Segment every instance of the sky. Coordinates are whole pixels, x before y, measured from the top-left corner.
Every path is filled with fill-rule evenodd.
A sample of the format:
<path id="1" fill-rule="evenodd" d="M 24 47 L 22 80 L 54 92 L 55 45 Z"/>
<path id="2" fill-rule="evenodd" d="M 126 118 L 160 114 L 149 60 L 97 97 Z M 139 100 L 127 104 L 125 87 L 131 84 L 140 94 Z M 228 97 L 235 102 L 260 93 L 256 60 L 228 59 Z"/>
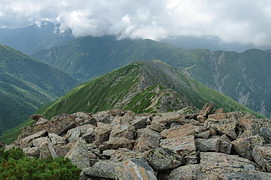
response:
<path id="1" fill-rule="evenodd" d="M 211 37 L 216 37 L 227 43 L 253 44 L 255 46 L 271 46 L 271 0 L 0 0 L 0 28 L 11 28 L 24 26 L 44 20 L 61 23 L 63 29 L 70 27 L 76 37 L 89 35 L 93 36 L 114 35 L 120 38 L 146 38 L 156 40 L 162 40 L 176 36 Z"/>

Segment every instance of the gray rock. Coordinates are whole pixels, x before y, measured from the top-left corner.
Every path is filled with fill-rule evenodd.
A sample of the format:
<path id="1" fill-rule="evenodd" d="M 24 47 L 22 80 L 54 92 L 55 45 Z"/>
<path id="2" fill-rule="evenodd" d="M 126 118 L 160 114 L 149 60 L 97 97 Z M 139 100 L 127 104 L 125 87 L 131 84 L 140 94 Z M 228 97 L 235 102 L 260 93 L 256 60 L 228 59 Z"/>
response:
<path id="1" fill-rule="evenodd" d="M 218 136 L 214 136 L 209 139 L 203 139 L 199 138 L 195 140 L 197 150 L 201 151 L 202 152 L 217 152 L 219 148 L 219 141 L 218 143 L 219 138 Z"/>
<path id="2" fill-rule="evenodd" d="M 260 127 L 260 135 L 263 137 L 266 142 L 271 143 L 271 129 L 269 128 L 262 127 L 261 129 Z"/>
<path id="3" fill-rule="evenodd" d="M 51 143 L 48 137 L 42 137 L 35 139 L 32 141 L 32 145 L 36 147 L 42 147 L 40 146 L 44 143 Z"/>
<path id="4" fill-rule="evenodd" d="M 185 157 L 186 164 L 192 164 L 197 163 L 198 159 L 197 159 L 195 142 L 194 140 L 194 136 L 186 136 L 182 137 L 183 136 L 169 139 L 162 139 L 160 143 L 160 145 L 162 148 L 166 148 L 176 152 L 181 155 L 184 155 Z"/>
<path id="5" fill-rule="evenodd" d="M 231 153 L 232 145 L 232 144 L 228 137 L 224 134 L 224 135 L 221 136 L 218 140 L 218 152 L 223 152 L 221 153 L 229 154 Z"/>
<path id="6" fill-rule="evenodd" d="M 48 136 L 48 137 L 50 140 L 53 146 L 54 145 L 64 145 L 66 143 L 63 137 L 56 135 L 58 134 L 53 133 L 49 133 Z"/>
<path id="7" fill-rule="evenodd" d="M 261 166 L 261 168 L 265 171 L 271 172 L 271 146 L 255 146 L 253 149 L 252 155 L 256 163 Z"/>
<path id="8" fill-rule="evenodd" d="M 28 145 L 31 141 L 40 137 L 44 137 L 48 134 L 46 130 L 42 130 L 44 131 L 40 131 L 36 133 L 31 135 L 24 138 L 19 141 L 19 144 L 21 148 L 27 147 Z"/>
<path id="9" fill-rule="evenodd" d="M 157 148 L 159 145 L 159 144 L 161 137 L 159 133 L 150 129 L 146 128 L 145 129 L 141 129 L 137 131 L 138 135 L 138 139 L 137 137 L 133 150 L 137 152 L 144 152 L 153 149 Z"/>
<path id="10" fill-rule="evenodd" d="M 111 131 L 109 139 L 112 140 L 110 139 L 119 138 L 124 138 L 128 139 L 133 140 L 135 135 L 135 127 L 131 125 L 127 124 L 120 124 L 122 125 L 117 125 L 113 126 L 112 131 Z"/>
<path id="11" fill-rule="evenodd" d="M 239 138 L 236 140 L 232 142 L 233 146 L 233 147 L 238 154 L 242 157 L 252 160 L 253 159 L 252 154 L 253 147 L 257 145 L 262 146 L 263 144 L 263 139 L 258 135 L 255 136 L 243 137 Z"/>
<path id="12" fill-rule="evenodd" d="M 102 151 L 112 149 L 117 150 L 115 149 L 123 148 L 132 149 L 134 144 L 134 142 L 135 141 L 124 138 L 113 138 L 115 139 L 111 139 L 108 141 L 99 146 L 99 149 Z"/>
<path id="13" fill-rule="evenodd" d="M 147 124 L 146 124 L 148 117 L 146 116 L 136 116 L 135 118 L 131 123 L 131 125 L 135 127 L 136 130 L 140 129 L 145 128 Z"/>
<path id="14" fill-rule="evenodd" d="M 117 166 L 116 168 L 117 172 L 117 178 L 122 179 L 140 179 L 145 180 L 143 179 L 150 180 L 155 180 L 157 179 L 153 170 L 148 164 L 145 159 L 130 159 L 132 160 L 128 160 L 121 163 L 121 166 Z"/>
<path id="15" fill-rule="evenodd" d="M 155 170 L 159 171 L 170 170 L 175 168 L 179 166 L 184 164 L 184 157 L 171 150 L 162 148 L 158 148 L 153 150 L 148 153 L 146 158 L 151 167 Z"/>
<path id="16" fill-rule="evenodd" d="M 56 152 L 55 151 L 55 150 L 50 142 L 48 143 L 49 142 L 45 142 L 41 144 L 39 148 L 40 154 L 39 158 L 45 159 L 52 158 L 56 158 L 57 156 Z"/>
<path id="17" fill-rule="evenodd" d="M 70 159 L 72 163 L 76 165 L 77 167 L 81 168 L 85 168 L 89 166 L 89 162 L 88 151 L 86 143 L 84 139 L 79 138 L 72 146 L 70 150 L 66 155 L 65 157 Z"/>
<path id="18" fill-rule="evenodd" d="M 193 165 L 191 165 L 181 166 L 171 171 L 168 175 L 163 178 L 165 180 L 196 180 L 197 178 L 196 179 L 197 174 L 200 170 L 200 166 L 197 164 Z"/>
<path id="19" fill-rule="evenodd" d="M 116 162 L 110 161 L 97 161 L 92 167 L 88 167 L 83 169 L 82 172 L 86 177 L 93 177 L 101 179 L 101 178 L 116 179 L 117 175 L 116 168 L 119 166 L 121 166 L 121 164 Z"/>
<path id="20" fill-rule="evenodd" d="M 23 152 L 27 155 L 33 157 L 38 158 L 40 154 L 40 151 L 38 147 L 25 147 L 27 148 L 23 148 Z"/>

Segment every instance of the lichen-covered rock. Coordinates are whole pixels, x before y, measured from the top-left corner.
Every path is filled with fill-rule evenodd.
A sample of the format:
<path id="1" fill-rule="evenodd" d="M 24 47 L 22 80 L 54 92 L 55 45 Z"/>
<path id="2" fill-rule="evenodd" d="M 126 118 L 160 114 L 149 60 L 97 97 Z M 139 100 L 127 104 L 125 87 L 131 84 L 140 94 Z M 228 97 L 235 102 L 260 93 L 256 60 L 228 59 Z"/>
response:
<path id="1" fill-rule="evenodd" d="M 62 145 L 66 144 L 65 139 L 63 137 L 56 135 L 58 134 L 53 133 L 49 133 L 48 136 L 48 137 L 50 140 L 53 146 L 54 145 Z"/>
<path id="2" fill-rule="evenodd" d="M 197 173 L 197 179 L 224 179 L 222 180 L 235 179 L 232 177 L 236 177 L 236 179 L 262 179 L 259 177 L 271 177 L 271 174 L 265 173 L 260 172 L 255 170 L 255 164 L 247 159 L 234 155 L 227 155 L 222 153 L 208 152 L 204 152 L 200 153 L 200 155 L 201 159 L 200 166 L 201 167 L 200 172 Z"/>
<path id="3" fill-rule="evenodd" d="M 185 136 L 194 135 L 195 130 L 199 127 L 197 126 L 195 126 L 191 124 L 187 124 L 180 126 L 176 126 L 169 129 L 167 129 L 161 132 L 161 136 L 166 138 L 168 139 L 177 137 L 181 137 Z"/>
<path id="4" fill-rule="evenodd" d="M 205 123 L 205 125 L 206 127 L 215 129 L 218 133 L 222 134 L 226 134 L 229 137 L 233 139 L 235 139 L 237 138 L 236 129 L 238 125 L 238 120 L 236 119 L 231 118 L 227 119 L 212 119 L 213 117 L 210 118 L 210 115 L 208 119 Z M 227 117 L 227 115 L 225 112 L 225 117 Z"/>
<path id="5" fill-rule="evenodd" d="M 146 129 L 140 129 L 137 131 L 138 137 L 136 140 L 133 150 L 137 152 L 144 152 L 149 150 L 154 149 L 159 147 L 159 144 L 161 137 L 159 133 L 148 128 L 144 128 Z"/>
<path id="6" fill-rule="evenodd" d="M 261 137 L 258 135 L 254 136 L 244 137 L 239 138 L 236 140 L 232 142 L 233 146 L 233 147 L 238 154 L 242 157 L 252 160 L 252 151 L 254 147 L 255 146 L 257 145 L 261 146 L 263 145 L 263 141 Z"/>
<path id="7" fill-rule="evenodd" d="M 256 163 L 261 166 L 261 168 L 265 171 L 271 172 L 271 146 L 255 146 L 253 149 L 252 155 Z"/>
<path id="8" fill-rule="evenodd" d="M 57 156 L 57 155 L 51 143 L 49 142 L 45 142 L 43 143 L 38 147 L 40 152 L 40 154 L 39 158 L 45 159 L 50 158 L 56 158 Z"/>
<path id="9" fill-rule="evenodd" d="M 84 168 L 82 171 L 82 175 L 83 173 L 86 179 L 88 178 L 88 177 L 101 179 L 104 178 L 112 179 L 116 179 L 117 175 L 116 168 L 122 164 L 116 162 L 110 161 L 98 161 L 91 167 Z"/>
<path id="10" fill-rule="evenodd" d="M 186 164 L 194 164 L 198 162 L 198 160 L 196 154 L 196 148 L 194 138 L 194 136 L 186 136 L 182 137 L 178 137 L 169 139 L 162 139 L 160 143 L 160 146 L 163 148 L 169 149 L 176 152 L 181 155 L 185 156 L 185 160 Z"/>
<path id="11" fill-rule="evenodd" d="M 98 122 L 97 125 L 97 127 L 95 129 L 95 144 L 99 145 L 104 143 L 105 142 L 109 140 L 110 133 L 112 129 L 112 126 L 108 124 Z"/>
<path id="12" fill-rule="evenodd" d="M 195 164 L 191 165 L 181 166 L 173 170 L 167 175 L 162 178 L 165 180 L 196 180 L 197 178 L 197 174 L 200 170 L 200 166 L 198 164 Z"/>
<path id="13" fill-rule="evenodd" d="M 44 131 L 40 131 L 36 133 L 31 135 L 24 138 L 19 141 L 19 144 L 21 148 L 27 147 L 28 145 L 31 141 L 40 137 L 44 137 L 48 134 L 46 130 L 42 130 Z"/>
<path id="14" fill-rule="evenodd" d="M 155 170 L 160 171 L 170 170 L 175 168 L 179 166 L 184 164 L 184 157 L 175 152 L 171 150 L 162 148 L 158 148 L 153 150 L 148 153 L 146 158 L 151 167 Z"/>
<path id="15" fill-rule="evenodd" d="M 145 128 L 147 124 L 146 123 L 149 117 L 147 116 L 136 116 L 135 118 L 131 123 L 131 125 L 135 127 L 136 130 L 140 129 Z"/>
<path id="16" fill-rule="evenodd" d="M 260 136 L 262 136 L 267 143 L 271 143 L 271 129 L 269 128 L 261 127 L 263 128 L 260 128 L 259 132 Z"/>
<path id="17" fill-rule="evenodd" d="M 122 179 L 129 180 L 127 179 L 140 180 L 155 180 L 157 179 L 153 170 L 148 164 L 145 159 L 130 159 L 132 160 L 128 160 L 121 163 L 121 166 L 117 166 L 116 168 L 117 172 L 117 178 Z"/>
<path id="18" fill-rule="evenodd" d="M 214 136 L 209 139 L 203 139 L 199 138 L 195 140 L 197 150 L 201 151 L 202 152 L 217 152 L 219 148 L 219 141 L 218 143 L 219 138 L 218 136 Z"/>
<path id="19" fill-rule="evenodd" d="M 79 138 L 72 146 L 70 150 L 66 155 L 65 157 L 70 159 L 73 164 L 77 165 L 77 167 L 81 168 L 85 168 L 89 166 L 88 148 L 87 147 L 86 143 L 83 139 Z"/>
<path id="20" fill-rule="evenodd" d="M 210 114 L 212 114 L 214 108 L 214 104 L 210 103 L 206 103 L 200 111 L 200 113 L 198 114 L 200 114 L 205 117 L 206 117 Z"/>
<path id="21" fill-rule="evenodd" d="M 23 148 L 23 152 L 27 155 L 33 157 L 38 158 L 40 154 L 40 151 L 38 147 L 25 147 L 27 148 Z"/>
<path id="22" fill-rule="evenodd" d="M 218 152 L 224 153 L 226 154 L 230 154 L 232 149 L 232 144 L 228 137 L 224 134 L 224 135 L 221 136 L 218 140 Z"/>
<path id="23" fill-rule="evenodd" d="M 102 151 L 110 149 L 116 149 L 114 150 L 121 148 L 123 148 L 132 149 L 134 144 L 134 140 L 130 140 L 125 138 L 113 138 L 115 139 L 111 139 L 108 141 L 99 146 L 99 149 Z"/>
<path id="24" fill-rule="evenodd" d="M 173 112 L 169 112 L 165 113 L 159 114 L 154 117 L 152 121 L 154 122 L 167 123 L 179 122 L 181 121 L 181 117 L 182 117 L 179 113 Z"/>
<path id="25" fill-rule="evenodd" d="M 131 125 L 127 124 L 120 124 L 122 125 L 117 125 L 113 126 L 112 131 L 111 131 L 109 139 L 112 140 L 110 139 L 119 138 L 124 138 L 128 139 L 133 140 L 135 135 L 135 127 Z"/>

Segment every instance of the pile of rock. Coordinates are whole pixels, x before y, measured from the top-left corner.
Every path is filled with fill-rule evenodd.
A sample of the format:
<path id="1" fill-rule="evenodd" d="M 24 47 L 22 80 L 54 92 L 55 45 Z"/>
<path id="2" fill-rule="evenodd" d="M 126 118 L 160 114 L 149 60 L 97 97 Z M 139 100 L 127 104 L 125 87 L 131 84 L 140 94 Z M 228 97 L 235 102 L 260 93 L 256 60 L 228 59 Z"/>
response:
<path id="1" fill-rule="evenodd" d="M 212 104 L 206 104 L 202 110 L 192 113 L 189 108 L 174 112 L 155 114 L 136 114 L 130 111 L 114 110 L 100 112 L 93 114 L 79 112 L 70 115 L 63 114 L 48 120 L 41 116 L 35 116 L 37 123 L 26 128 L 12 145 L 6 147 L 20 146 L 30 156 L 42 158 L 63 156 L 69 158 L 74 164 L 83 169 L 80 179 L 161 179 L 165 180 L 184 179 L 271 179 L 271 133 L 271 119 L 258 119 L 251 115 L 238 112 L 223 113 L 222 108 L 214 111 Z"/>

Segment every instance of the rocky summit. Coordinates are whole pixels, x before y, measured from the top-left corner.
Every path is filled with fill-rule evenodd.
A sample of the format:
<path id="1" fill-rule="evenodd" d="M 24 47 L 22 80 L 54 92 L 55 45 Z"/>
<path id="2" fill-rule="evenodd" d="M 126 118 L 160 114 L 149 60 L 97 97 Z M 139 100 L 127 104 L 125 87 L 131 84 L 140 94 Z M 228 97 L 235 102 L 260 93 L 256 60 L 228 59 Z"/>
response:
<path id="1" fill-rule="evenodd" d="M 44 116 L 34 115 L 36 123 L 24 129 L 14 143 L 5 147 L 7 149 L 14 147 L 21 147 L 26 154 L 32 157 L 43 158 L 62 156 L 68 158 L 82 170 L 80 180 L 107 179 L 119 179 L 152 180 L 159 179 L 163 180 L 218 179 L 224 180 L 237 179 L 247 179 L 266 180 L 271 179 L 271 119 L 259 119 L 250 114 L 246 114 L 239 112 L 225 112 L 221 109 L 215 110 L 212 104 L 207 104 L 200 110 L 190 107 L 185 108 L 175 112 L 135 114 L 131 111 L 125 111 L 117 109 L 99 112 L 94 114 L 79 112 L 72 114 L 62 114 L 47 120 Z"/>

